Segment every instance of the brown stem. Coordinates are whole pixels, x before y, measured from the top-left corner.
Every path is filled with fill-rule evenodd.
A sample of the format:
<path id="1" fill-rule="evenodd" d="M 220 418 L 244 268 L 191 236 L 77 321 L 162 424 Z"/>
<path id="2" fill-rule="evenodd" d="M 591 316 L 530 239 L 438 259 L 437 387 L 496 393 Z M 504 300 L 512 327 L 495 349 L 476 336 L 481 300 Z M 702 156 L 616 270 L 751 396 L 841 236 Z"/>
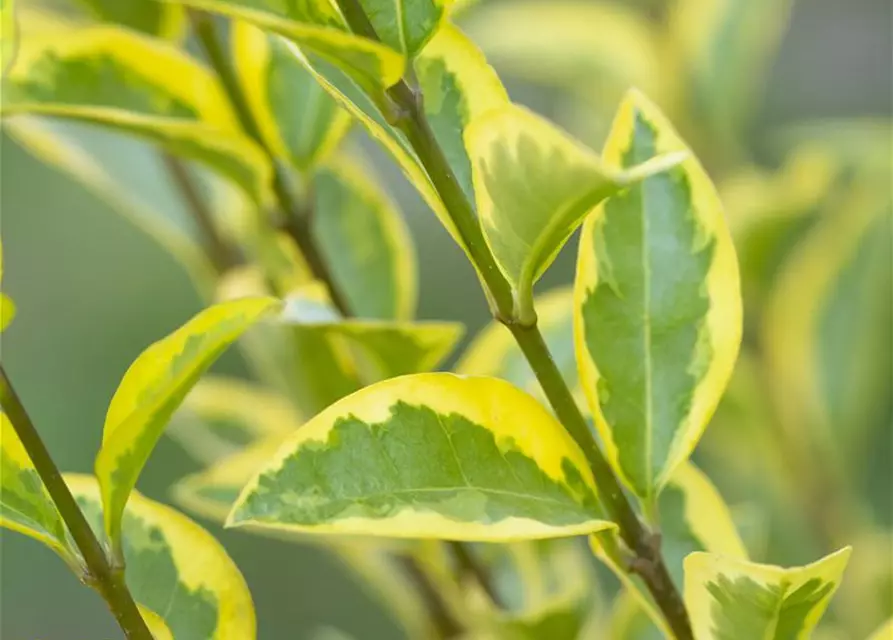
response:
<path id="1" fill-rule="evenodd" d="M 85 562 L 88 575 L 81 577 L 101 594 L 128 640 L 152 640 L 152 635 L 146 625 L 126 584 L 123 569 L 111 565 L 100 543 L 68 488 L 2 366 L 0 364 L 0 403 L 37 472 L 68 529 Z"/>

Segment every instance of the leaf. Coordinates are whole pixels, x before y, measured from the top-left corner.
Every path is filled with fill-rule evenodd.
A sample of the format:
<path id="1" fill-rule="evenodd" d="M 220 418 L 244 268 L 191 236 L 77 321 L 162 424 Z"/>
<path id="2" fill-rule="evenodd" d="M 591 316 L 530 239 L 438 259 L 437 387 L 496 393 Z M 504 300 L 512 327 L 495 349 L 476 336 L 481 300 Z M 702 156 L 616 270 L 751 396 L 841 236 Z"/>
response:
<path id="1" fill-rule="evenodd" d="M 608 91 L 618 97 L 631 86 L 636 86 L 652 95 L 659 95 L 661 60 L 659 35 L 642 12 L 634 8 L 610 3 L 586 3 L 570 0 L 554 0 L 546 4 L 529 0 L 503 4 L 486 4 L 474 12 L 463 23 L 469 34 L 502 74 L 575 91 L 594 85 L 602 92 Z"/>
<path id="2" fill-rule="evenodd" d="M 79 552 L 68 537 L 67 529 L 52 500 L 6 414 L 0 412 L 0 526 L 16 531 L 39 541 L 57 553 L 70 566 L 77 571 L 82 564 Z"/>
<path id="3" fill-rule="evenodd" d="M 117 0 L 77 0 L 77 2 L 88 10 L 97 21 L 117 23 L 123 26 L 152 35 L 167 39 L 180 39 L 186 27 L 185 13 L 182 7 L 174 5 L 162 3 L 155 0 L 128 0 L 124 2 Z"/>
<path id="4" fill-rule="evenodd" d="M 707 553 L 693 553 L 685 559 L 685 584 L 684 599 L 689 612 L 696 640 L 715 640 L 738 638 L 807 639 L 837 589 L 852 548 L 847 547 L 810 565 L 787 569 L 777 566 L 757 564 Z"/>
<path id="5" fill-rule="evenodd" d="M 724 137 L 738 132 L 755 107 L 759 89 L 767 76 L 767 69 L 786 29 L 793 2 L 789 0 L 682 0 L 675 4 L 668 18 L 671 49 L 665 54 L 677 59 L 682 71 L 686 73 L 691 105 L 702 126 L 711 127 Z"/>
<path id="6" fill-rule="evenodd" d="M 256 633 L 255 613 L 250 593 L 243 577 L 224 549 L 209 533 L 182 514 L 133 492 L 123 515 L 123 556 L 126 562 L 126 578 L 129 589 L 141 608 L 149 610 L 162 620 L 172 636 L 179 640 L 254 640 Z M 66 474 L 65 479 L 96 534 L 103 540 L 103 517 L 101 489 L 94 477 L 76 474 Z"/>
<path id="7" fill-rule="evenodd" d="M 452 350 L 465 331 L 460 323 L 438 322 L 399 322 L 340 318 L 322 296 L 314 298 L 315 286 L 310 286 L 289 297 L 282 315 L 283 321 L 293 326 L 298 334 L 313 336 L 324 336 L 332 340 L 336 350 L 340 345 L 349 347 L 353 367 L 364 382 L 373 382 L 406 374 L 432 371 Z"/>
<path id="8" fill-rule="evenodd" d="M 832 455 L 861 461 L 867 449 L 870 424 L 877 424 L 886 409 L 893 377 L 890 325 L 893 320 L 893 278 L 889 238 L 891 234 L 889 197 L 877 190 L 873 180 L 857 179 L 832 210 L 820 218 L 782 264 L 763 318 L 762 341 L 782 424 L 807 442 L 819 443 Z"/>
<path id="9" fill-rule="evenodd" d="M 266 31 L 282 36 L 304 49 L 322 57 L 342 70 L 371 95 L 380 95 L 382 91 L 396 83 L 402 75 L 406 62 L 404 56 L 385 45 L 354 35 L 347 30 L 334 3 L 324 0 L 306 0 L 283 3 L 278 0 L 167 0 L 205 11 L 217 13 L 229 18 L 246 22 Z"/>
<path id="10" fill-rule="evenodd" d="M 508 381 L 517 387 L 529 393 L 548 406 L 548 402 L 534 374 L 510 332 L 502 323 L 493 320 L 478 334 L 466 350 L 456 367 L 456 372 L 465 375 L 476 375 L 498 377 Z M 534 305 L 538 317 L 537 325 L 562 376 L 578 400 L 579 408 L 588 412 L 588 407 L 579 383 L 573 343 L 573 291 L 571 287 L 559 287 L 535 298 Z"/>
<path id="11" fill-rule="evenodd" d="M 474 118 L 507 101 L 507 97 L 495 73 L 472 42 L 453 26 L 445 25 L 421 53 L 414 66 L 420 87 L 426 96 L 424 103 L 427 118 L 438 141 L 446 151 L 448 160 L 466 194 L 470 197 L 472 193 L 467 153 L 462 142 L 462 132 Z M 341 71 L 317 57 L 292 48 L 293 52 L 329 94 L 343 106 L 392 157 L 459 246 L 464 248 L 464 244 L 437 192 L 404 135 L 392 126 L 376 104 L 359 86 Z"/>
<path id="12" fill-rule="evenodd" d="M 239 131 L 234 117 L 215 77 L 206 69 L 172 46 L 119 28 L 100 26 L 87 27 L 46 40 L 21 55 L 5 84 L 2 107 L 2 115 L 36 114 L 77 120 L 109 128 L 116 132 L 132 135 L 158 145 L 175 154 L 199 161 L 238 184 L 258 203 L 267 199 L 272 170 L 262 151 Z"/>
<path id="13" fill-rule="evenodd" d="M 532 297 L 533 284 L 551 264 L 558 252 L 589 211 L 599 202 L 639 179 L 678 163 L 680 154 L 662 158 L 628 172 L 616 170 L 547 121 L 516 105 L 509 105 L 499 109 L 494 109 L 474 120 L 465 133 L 465 142 L 472 160 L 472 173 L 478 213 L 486 240 L 502 271 L 514 289 L 516 313 L 522 322 L 535 319 Z"/>
<path id="14" fill-rule="evenodd" d="M 692 156 L 666 173 L 650 177 L 600 206 L 582 227 L 575 290 L 575 337 L 580 377 L 611 464 L 639 497 L 652 502 L 676 467 L 689 457 L 713 413 L 732 372 L 741 338 L 742 314 L 736 257 L 719 199 L 706 173 Z M 658 154 L 686 149 L 670 124 L 644 96 L 632 91 L 623 103 L 605 150 L 606 161 L 630 166 Z"/>
<path id="15" fill-rule="evenodd" d="M 133 225 L 137 227 L 177 260 L 189 276 L 197 291 L 206 295 L 210 292 L 214 278 L 214 269 L 198 244 L 166 220 L 164 216 L 134 198 L 121 187 L 96 158 L 66 135 L 57 133 L 41 119 L 28 116 L 21 116 L 3 121 L 3 130 L 18 144 L 42 162 L 71 177 Z"/>
<path id="16" fill-rule="evenodd" d="M 185 398 L 180 408 L 174 416 L 167 431 L 168 435 L 178 442 L 194 460 L 207 464 L 214 463 L 235 453 L 256 440 L 270 435 L 287 433 L 299 427 L 302 423 L 292 403 L 283 396 L 259 386 L 240 380 L 218 376 L 208 376 L 198 382 Z"/>
<path id="17" fill-rule="evenodd" d="M 248 102 L 265 142 L 278 156 L 288 159 L 292 165 L 305 173 L 329 156 L 348 131 L 351 119 L 324 90 L 288 50 L 286 44 L 280 37 L 266 33 L 246 22 L 235 21 L 232 26 L 232 44 L 234 64 Z"/>
<path id="18" fill-rule="evenodd" d="M 462 378 L 449 374 L 420 374 L 397 378 L 372 385 L 332 405 L 294 434 L 246 487 L 229 515 L 228 524 L 313 533 L 349 533 L 373 536 L 500 541 L 573 535 L 608 528 L 612 524 L 599 520 L 595 491 L 585 458 L 561 426 L 534 400 L 505 382 L 486 378 Z"/>
<path id="19" fill-rule="evenodd" d="M 376 183 L 374 174 L 349 158 L 341 157 L 317 171 L 313 179 L 313 188 L 316 200 L 313 231 L 336 284 L 346 297 L 352 312 L 360 318 L 387 320 L 408 320 L 414 316 L 418 292 L 417 263 L 412 239 L 397 207 Z"/>
<path id="20" fill-rule="evenodd" d="M 125 374 L 109 406 L 103 431 L 103 442 L 95 462 L 96 474 L 102 490 L 106 531 L 117 552 L 121 548 L 121 520 L 125 505 L 142 469 L 171 416 L 201 375 L 239 335 L 264 316 L 279 307 L 279 301 L 271 298 L 254 298 L 219 304 L 204 310 L 167 337 L 153 344 L 136 359 Z"/>
<path id="21" fill-rule="evenodd" d="M 704 473 L 690 463 L 685 463 L 677 468 L 658 500 L 655 518 L 661 534 L 661 550 L 671 577 L 679 590 L 683 585 L 683 560 L 693 552 L 708 551 L 729 558 L 747 559 L 747 552 L 733 522 L 732 516 L 722 497 Z M 659 628 L 666 629 L 666 624 L 643 581 L 637 576 L 628 573 L 618 553 L 618 543 L 615 533 L 603 532 L 592 535 L 590 541 L 594 554 L 611 568 L 630 593 Z"/>

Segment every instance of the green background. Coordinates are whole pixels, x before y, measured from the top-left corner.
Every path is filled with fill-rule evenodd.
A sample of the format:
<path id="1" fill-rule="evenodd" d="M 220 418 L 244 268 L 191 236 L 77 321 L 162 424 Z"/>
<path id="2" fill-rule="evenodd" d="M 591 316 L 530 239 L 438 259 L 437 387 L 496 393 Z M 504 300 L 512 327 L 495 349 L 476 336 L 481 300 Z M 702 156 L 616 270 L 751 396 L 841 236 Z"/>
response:
<path id="1" fill-rule="evenodd" d="M 2 360 L 61 469 L 88 473 L 100 439 L 106 406 L 125 368 L 146 345 L 175 328 L 199 308 L 199 301 L 179 267 L 157 245 L 69 180 L 42 166 L 4 137 L 2 145 L 0 207 L 5 259 L 5 290 L 17 303 L 19 315 L 2 340 Z M 890 0 L 800 0 L 772 73 L 759 119 L 760 128 L 809 117 L 891 114 L 892 100 L 893 10 Z M 261 639 L 305 638 L 320 624 L 335 624 L 359 638 L 399 638 L 395 627 L 330 557 L 315 549 L 262 540 L 212 527 L 233 555 L 249 582 L 257 608 Z M 78 581 L 54 555 L 20 535 L 2 533 L 0 563 L 0 634 L 4 640 L 59 640 L 121 637 L 100 599 Z M 403 207 L 417 243 L 421 274 L 420 317 L 464 321 L 472 334 L 488 320 L 485 301 L 462 254 L 395 170 L 387 172 L 388 183 Z M 107 161 L 128 175 L 128 187 L 176 219 L 183 215 L 150 151 L 102 135 Z M 139 482 L 140 491 L 164 502 L 171 482 L 195 468 L 176 444 L 163 438 Z M 570 246 L 543 280 L 542 289 L 572 280 L 573 250 Z M 520 101 L 548 109 L 550 98 L 534 88 L 509 84 L 510 93 Z M 218 364 L 217 371 L 240 374 L 243 365 L 233 351 Z M 889 460 L 891 444 L 889 436 L 878 444 Z M 373 147 L 378 167 L 390 164 Z M 889 485 L 878 489 L 889 500 Z"/>

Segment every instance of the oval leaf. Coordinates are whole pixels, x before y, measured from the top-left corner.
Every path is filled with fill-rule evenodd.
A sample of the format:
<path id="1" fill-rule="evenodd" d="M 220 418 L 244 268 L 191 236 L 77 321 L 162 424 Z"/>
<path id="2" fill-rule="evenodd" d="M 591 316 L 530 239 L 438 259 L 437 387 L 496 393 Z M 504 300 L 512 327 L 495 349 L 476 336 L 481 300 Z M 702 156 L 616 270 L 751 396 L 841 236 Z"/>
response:
<path id="1" fill-rule="evenodd" d="M 719 199 L 706 173 L 695 158 L 691 157 L 666 173 L 652 176 L 600 206 L 583 226 L 575 286 L 575 336 L 581 379 L 611 463 L 639 497 L 652 502 L 675 468 L 690 455 L 712 415 L 730 377 L 739 347 L 743 324 L 736 257 Z M 657 155 L 686 148 L 661 112 L 638 92 L 631 92 L 623 103 L 605 149 L 605 160 L 628 167 Z"/>
<path id="2" fill-rule="evenodd" d="M 549 405 L 536 377 L 509 330 L 501 322 L 491 321 L 475 338 L 466 350 L 456 367 L 456 372 L 461 374 L 499 377 L 526 391 L 541 401 L 545 407 Z M 562 376 L 578 400 L 578 406 L 588 412 L 588 406 L 579 383 L 573 340 L 573 291 L 571 287 L 560 287 L 535 298 L 534 305 L 537 316 L 537 325 Z"/>
<path id="3" fill-rule="evenodd" d="M 807 639 L 817 624 L 838 586 L 852 550 L 848 547 L 805 567 L 789 568 L 758 564 L 708 553 L 693 553 L 685 559 L 685 583 L 684 600 L 690 616 L 696 640 L 712 640 L 716 638 L 738 638 Z"/>
<path id="4" fill-rule="evenodd" d="M 532 297 L 533 284 L 552 262 L 560 249 L 588 212 L 598 203 L 631 182 L 678 161 L 680 157 L 660 158 L 655 166 L 639 167 L 627 175 L 608 166 L 595 154 L 579 145 L 568 135 L 547 121 L 516 105 L 490 111 L 474 121 L 465 133 L 465 143 L 472 161 L 472 173 L 478 213 L 487 243 L 515 292 L 516 312 L 523 322 L 535 319 Z"/>
<path id="5" fill-rule="evenodd" d="M 126 563 L 126 580 L 131 593 L 140 606 L 159 617 L 173 638 L 180 640 L 253 640 L 256 636 L 255 614 L 250 593 L 243 577 L 224 549 L 209 533 L 182 514 L 133 492 L 123 518 L 123 556 Z M 67 473 L 64 479 L 99 537 L 103 538 L 103 516 L 99 485 L 94 477 Z"/>
<path id="6" fill-rule="evenodd" d="M 300 426 L 301 421 L 292 403 L 281 395 L 244 381 L 217 376 L 206 376 L 190 391 L 172 420 L 166 433 L 179 443 L 193 459 L 206 464 L 212 463 L 236 453 L 255 440 L 277 433 L 288 433 Z"/>
<path id="7" fill-rule="evenodd" d="M 485 378 L 462 378 L 449 374 L 421 374 L 384 381 L 366 388 L 334 404 L 293 435 L 244 490 L 229 516 L 228 524 L 317 533 L 349 533 L 378 536 L 499 541 L 573 535 L 608 528 L 612 524 L 599 520 L 595 489 L 583 454 L 553 417 L 532 398 L 503 381 Z"/>
<path id="8" fill-rule="evenodd" d="M 44 544 L 57 553 L 78 573 L 82 563 L 79 552 L 67 536 L 67 529 L 53 502 L 6 414 L 0 412 L 0 526 L 16 531 L 33 538 Z"/>
<path id="9" fill-rule="evenodd" d="M 128 0 L 124 2 L 120 0 L 76 0 L 79 4 L 85 7 L 98 21 L 116 23 L 134 30 L 169 39 L 177 39 L 183 34 L 185 25 L 185 13 L 182 7 L 163 3 L 156 0 Z"/>
<path id="10" fill-rule="evenodd" d="M 373 174 L 348 158 L 343 157 L 317 171 L 312 181 L 316 202 L 313 220 L 313 232 L 339 289 L 345 294 L 353 314 L 361 318 L 408 320 L 414 316 L 418 290 L 416 256 L 411 236 L 396 206 L 377 184 Z"/>
<path id="11" fill-rule="evenodd" d="M 95 463 L 96 473 L 102 492 L 106 530 L 117 551 L 121 544 L 121 519 L 124 507 L 142 469 L 171 416 L 201 375 L 238 336 L 265 315 L 279 307 L 279 301 L 271 298 L 256 298 L 223 303 L 204 310 L 175 332 L 146 349 L 132 364 L 123 378 L 109 406 L 103 432 L 103 441 Z"/>
<path id="12" fill-rule="evenodd" d="M 351 118 L 319 85 L 312 76 L 289 51 L 284 40 L 243 21 L 235 21 L 232 26 L 233 61 L 247 99 L 265 142 L 278 156 L 288 159 L 292 165 L 306 172 L 328 156 L 348 131 Z"/>
<path id="13" fill-rule="evenodd" d="M 272 171 L 262 151 L 239 130 L 224 94 L 210 72 L 173 47 L 120 28 L 101 26 L 82 29 L 40 42 L 42 46 L 30 48 L 21 56 L 4 86 L 2 109 L 4 115 L 31 113 L 78 120 L 100 125 L 121 133 L 133 135 L 163 147 L 172 153 L 199 161 L 238 184 L 257 201 L 265 201 Z"/>

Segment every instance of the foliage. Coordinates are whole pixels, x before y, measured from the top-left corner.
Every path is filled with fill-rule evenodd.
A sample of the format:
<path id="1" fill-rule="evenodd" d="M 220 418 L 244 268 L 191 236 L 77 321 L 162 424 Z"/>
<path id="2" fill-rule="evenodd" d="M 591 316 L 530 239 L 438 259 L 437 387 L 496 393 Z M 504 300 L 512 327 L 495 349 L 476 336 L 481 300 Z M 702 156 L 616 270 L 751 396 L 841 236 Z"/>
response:
<path id="1" fill-rule="evenodd" d="M 105 598 L 117 618 L 130 598 L 139 612 L 127 638 L 256 638 L 255 613 L 246 583 L 220 543 L 187 517 L 134 491 L 140 475 L 165 429 L 202 467 L 173 487 L 173 501 L 210 522 L 327 550 L 351 570 L 411 638 L 568 639 L 587 637 L 721 639 L 883 636 L 891 603 L 871 606 L 852 594 L 889 589 L 892 579 L 870 561 L 891 535 L 876 506 L 860 497 L 868 472 L 859 463 L 880 435 L 889 436 L 892 338 L 890 158 L 854 126 L 837 138 L 805 125 L 780 135 L 786 156 L 778 170 L 755 165 L 745 140 L 763 72 L 784 29 L 791 3 L 774 0 L 676 0 L 663 26 L 628 6 L 577 1 L 468 4 L 446 0 L 304 0 L 79 0 L 65 16 L 8 0 L 3 3 L 3 129 L 11 139 L 101 197 L 178 259 L 208 307 L 135 358 L 109 405 L 93 476 L 58 473 L 28 434 L 27 416 L 3 372 L 0 525 L 41 541 Z M 417 320 L 418 263 L 408 225 L 348 133 L 354 124 L 389 155 L 471 261 L 495 317 L 448 372 L 444 365 L 465 331 L 461 324 Z M 185 232 L 132 200 L 114 173 L 59 122 L 81 122 L 148 144 L 161 155 L 195 218 L 197 232 Z M 564 129 L 512 100 L 488 59 L 510 79 L 559 92 L 569 118 Z M 577 231 L 580 237 L 574 285 L 534 296 L 536 283 Z M 792 520 L 809 531 L 803 543 L 823 559 L 787 568 L 761 562 L 792 556 L 775 541 Z M 203 374 L 236 341 L 255 373 L 252 382 Z M 74 498 L 88 526 L 83 531 L 59 497 L 60 488 Z M 13 300 L 0 293 L 0 331 L 15 319 Z M 112 576 L 98 572 L 84 536 L 98 544 Z M 123 576 L 123 595 L 108 591 L 115 576 Z"/>

